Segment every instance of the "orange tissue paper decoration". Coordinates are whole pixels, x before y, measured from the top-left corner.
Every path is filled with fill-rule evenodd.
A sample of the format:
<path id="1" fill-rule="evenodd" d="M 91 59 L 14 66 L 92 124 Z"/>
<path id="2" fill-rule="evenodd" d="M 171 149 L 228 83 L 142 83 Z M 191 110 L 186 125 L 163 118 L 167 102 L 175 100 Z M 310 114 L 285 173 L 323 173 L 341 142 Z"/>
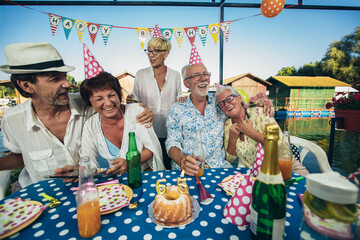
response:
<path id="1" fill-rule="evenodd" d="M 276 16 L 283 10 L 285 2 L 285 0 L 263 0 L 260 7 L 262 15 L 263 15 L 266 17 L 271 18 Z"/>

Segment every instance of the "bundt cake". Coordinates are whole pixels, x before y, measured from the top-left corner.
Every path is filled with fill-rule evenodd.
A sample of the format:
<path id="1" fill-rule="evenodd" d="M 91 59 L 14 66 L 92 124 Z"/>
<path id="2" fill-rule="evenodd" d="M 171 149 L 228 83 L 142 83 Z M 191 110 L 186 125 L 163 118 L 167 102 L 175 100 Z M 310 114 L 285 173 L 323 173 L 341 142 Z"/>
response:
<path id="1" fill-rule="evenodd" d="M 158 224 L 168 226 L 176 226 L 186 224 L 191 222 L 193 213 L 194 213 L 192 201 L 188 191 L 183 192 L 180 188 L 180 192 L 178 186 L 167 186 L 165 193 L 158 193 L 155 197 L 153 205 L 153 216 Z"/>

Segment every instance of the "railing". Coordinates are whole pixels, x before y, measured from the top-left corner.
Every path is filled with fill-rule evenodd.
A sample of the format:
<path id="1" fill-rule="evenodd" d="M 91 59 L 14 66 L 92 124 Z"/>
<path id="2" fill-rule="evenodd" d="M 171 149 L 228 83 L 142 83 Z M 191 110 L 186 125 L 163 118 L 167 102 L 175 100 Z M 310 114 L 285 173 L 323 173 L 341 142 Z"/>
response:
<path id="1" fill-rule="evenodd" d="M 315 110 L 326 109 L 325 107 L 326 103 L 331 101 L 331 98 L 297 98 L 285 97 L 281 97 L 279 98 L 275 98 L 271 99 L 273 102 L 275 111 L 281 109 L 285 109 L 289 111 L 302 110 Z"/>

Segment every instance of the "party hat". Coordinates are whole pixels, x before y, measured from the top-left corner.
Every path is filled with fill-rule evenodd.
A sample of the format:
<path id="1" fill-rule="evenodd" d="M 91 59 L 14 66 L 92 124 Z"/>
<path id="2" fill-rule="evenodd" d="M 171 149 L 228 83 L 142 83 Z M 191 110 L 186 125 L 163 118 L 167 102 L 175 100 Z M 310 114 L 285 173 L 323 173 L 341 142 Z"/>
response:
<path id="1" fill-rule="evenodd" d="M 161 32 L 159 27 L 157 23 L 156 25 L 153 33 L 153 38 L 162 38 Z"/>
<path id="2" fill-rule="evenodd" d="M 192 47 L 189 63 L 189 65 L 202 64 L 203 64 L 199 54 L 198 53 L 198 52 L 195 45 L 193 44 L 192 43 Z"/>
<path id="3" fill-rule="evenodd" d="M 251 218 L 250 213 L 250 207 L 252 196 L 252 191 L 254 179 L 258 174 L 260 170 L 262 163 L 264 155 L 264 151 L 261 145 L 262 144 L 258 144 L 258 148 L 255 161 L 252 170 L 249 170 L 244 176 L 239 186 L 236 190 L 234 194 L 228 202 L 223 210 L 223 214 L 226 219 L 231 223 L 235 225 L 242 226 L 249 226 Z"/>
<path id="4" fill-rule="evenodd" d="M 101 67 L 99 63 L 92 54 L 85 44 L 83 44 L 84 58 L 84 63 L 85 79 L 87 79 L 95 76 L 104 71 L 102 67 Z"/>
<path id="5" fill-rule="evenodd" d="M 200 197 L 200 203 L 206 205 L 210 204 L 214 199 L 213 198 L 208 192 L 202 185 L 199 179 L 198 178 L 197 176 L 196 178 L 196 182 L 198 185 Z"/>

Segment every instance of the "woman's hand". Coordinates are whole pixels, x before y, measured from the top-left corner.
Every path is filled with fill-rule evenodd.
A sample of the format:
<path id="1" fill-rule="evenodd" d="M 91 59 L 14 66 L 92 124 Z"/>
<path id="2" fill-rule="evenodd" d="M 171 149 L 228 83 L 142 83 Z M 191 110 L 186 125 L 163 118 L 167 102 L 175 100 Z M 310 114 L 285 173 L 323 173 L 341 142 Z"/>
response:
<path id="1" fill-rule="evenodd" d="M 154 120 L 152 111 L 148 108 L 142 103 L 139 103 L 139 105 L 145 108 L 145 110 L 136 116 L 137 122 L 138 122 L 143 125 L 144 123 L 146 128 L 150 128 L 153 124 L 153 120 Z"/>
<path id="2" fill-rule="evenodd" d="M 241 137 L 241 132 L 239 127 L 239 123 L 235 123 L 230 127 L 229 142 L 232 143 L 236 143 L 237 139 L 238 139 L 240 135 Z M 242 138 L 241 140 L 243 141 L 244 139 Z"/>
<path id="3" fill-rule="evenodd" d="M 126 103 L 129 104 L 130 103 L 134 103 L 135 102 L 134 99 L 134 95 L 133 94 L 129 94 L 126 99 Z"/>
<path id="4" fill-rule="evenodd" d="M 245 119 L 240 119 L 240 121 L 236 124 L 239 131 L 243 133 L 248 136 L 250 136 L 252 132 L 253 134 L 254 129 L 252 124 L 250 120 L 246 117 Z"/>
<path id="5" fill-rule="evenodd" d="M 113 165 L 113 166 L 106 171 L 106 174 L 109 175 L 115 174 L 120 175 L 125 174 L 127 171 L 127 164 L 125 159 L 119 158 L 118 159 L 111 161 L 110 164 Z"/>

